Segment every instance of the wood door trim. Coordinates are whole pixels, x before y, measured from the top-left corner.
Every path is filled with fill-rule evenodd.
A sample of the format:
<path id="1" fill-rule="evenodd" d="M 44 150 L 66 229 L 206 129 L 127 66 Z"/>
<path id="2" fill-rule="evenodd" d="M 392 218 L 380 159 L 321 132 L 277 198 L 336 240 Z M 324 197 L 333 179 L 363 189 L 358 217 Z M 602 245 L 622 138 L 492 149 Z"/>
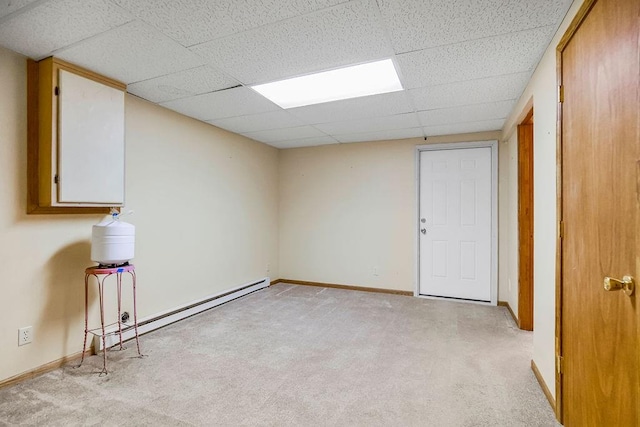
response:
<path id="1" fill-rule="evenodd" d="M 518 266 L 518 325 L 520 329 L 533 331 L 533 308 L 534 304 L 533 293 L 533 248 L 534 244 L 533 237 L 534 222 L 533 217 L 534 200 L 533 195 L 534 188 L 533 163 L 533 108 L 530 108 L 522 122 L 518 127 L 517 141 L 518 149 L 518 254 L 519 261 Z"/>
<path id="2" fill-rule="evenodd" d="M 597 0 L 584 0 L 584 2 L 569 25 L 563 36 L 560 40 L 557 47 L 557 52 L 562 53 L 571 39 L 574 35 L 579 27 L 582 23 L 595 4 Z"/>

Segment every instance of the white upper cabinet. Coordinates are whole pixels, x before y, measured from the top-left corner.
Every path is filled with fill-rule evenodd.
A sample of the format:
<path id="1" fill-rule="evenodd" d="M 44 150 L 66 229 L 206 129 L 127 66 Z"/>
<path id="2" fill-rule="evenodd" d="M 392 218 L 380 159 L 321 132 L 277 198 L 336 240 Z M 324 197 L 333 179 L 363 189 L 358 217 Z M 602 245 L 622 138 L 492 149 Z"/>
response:
<path id="1" fill-rule="evenodd" d="M 103 204 L 118 206 L 124 204 L 124 92 L 64 70 L 59 70 L 58 121 L 59 125 L 58 160 L 58 203 Z"/>
<path id="2" fill-rule="evenodd" d="M 29 91 L 28 95 L 29 139 L 29 192 L 28 213 L 93 213 L 106 211 L 111 207 L 123 207 L 125 186 L 125 85 L 55 58 L 48 58 L 38 62 L 29 61 Z"/>

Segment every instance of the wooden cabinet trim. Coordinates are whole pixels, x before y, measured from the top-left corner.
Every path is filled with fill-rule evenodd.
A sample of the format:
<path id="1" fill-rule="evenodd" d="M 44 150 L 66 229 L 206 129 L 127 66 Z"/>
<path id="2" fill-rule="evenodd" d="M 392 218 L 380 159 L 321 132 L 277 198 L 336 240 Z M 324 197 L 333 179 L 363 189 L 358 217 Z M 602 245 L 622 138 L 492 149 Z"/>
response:
<path id="1" fill-rule="evenodd" d="M 97 74 L 83 68 L 55 58 L 51 57 L 38 61 L 27 59 L 27 214 L 86 214 L 109 213 L 111 208 L 107 206 L 58 206 L 54 204 L 54 200 L 57 196 L 55 190 L 54 176 L 53 172 L 57 166 L 56 152 L 53 148 L 57 141 L 53 141 L 53 135 L 57 133 L 57 120 L 54 115 L 57 111 L 57 101 L 55 91 L 58 79 L 58 72 L 62 69 L 122 91 L 126 91 L 126 84 Z"/>

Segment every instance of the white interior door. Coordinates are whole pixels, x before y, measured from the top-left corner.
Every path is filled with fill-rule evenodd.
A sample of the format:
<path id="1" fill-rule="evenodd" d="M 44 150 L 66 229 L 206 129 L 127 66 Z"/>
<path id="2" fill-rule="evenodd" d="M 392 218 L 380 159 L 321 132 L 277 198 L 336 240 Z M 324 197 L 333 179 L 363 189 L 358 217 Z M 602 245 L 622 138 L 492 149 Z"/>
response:
<path id="1" fill-rule="evenodd" d="M 467 148 L 420 151 L 419 158 L 420 177 L 419 188 L 419 290 L 420 295 L 456 298 L 490 302 L 492 294 L 491 278 L 492 268 L 492 148 L 487 146 L 478 148 Z"/>

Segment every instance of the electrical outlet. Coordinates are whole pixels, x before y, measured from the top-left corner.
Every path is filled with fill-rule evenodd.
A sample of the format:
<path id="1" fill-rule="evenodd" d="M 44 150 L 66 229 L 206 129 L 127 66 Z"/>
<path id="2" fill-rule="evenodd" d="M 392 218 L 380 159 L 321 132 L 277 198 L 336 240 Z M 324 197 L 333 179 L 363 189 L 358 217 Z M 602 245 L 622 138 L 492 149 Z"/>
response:
<path id="1" fill-rule="evenodd" d="M 33 330 L 32 326 L 27 326 L 29 327 L 24 327 L 19 329 L 18 331 L 19 335 L 18 340 L 18 345 L 21 346 L 32 342 L 33 336 Z"/>

